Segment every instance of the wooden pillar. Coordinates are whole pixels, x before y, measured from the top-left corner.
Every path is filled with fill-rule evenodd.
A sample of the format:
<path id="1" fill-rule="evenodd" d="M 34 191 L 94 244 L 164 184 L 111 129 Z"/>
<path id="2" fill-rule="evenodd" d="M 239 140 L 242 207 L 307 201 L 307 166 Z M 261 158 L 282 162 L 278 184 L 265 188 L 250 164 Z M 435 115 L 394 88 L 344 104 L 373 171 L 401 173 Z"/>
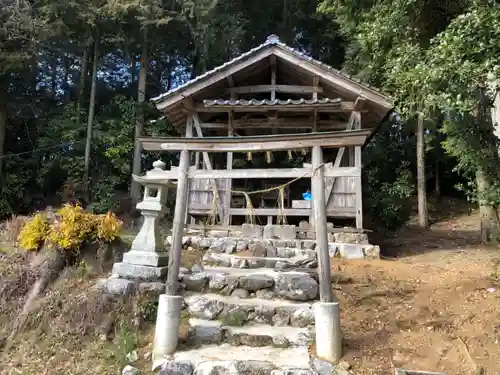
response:
<path id="1" fill-rule="evenodd" d="M 230 178 L 226 180 L 225 186 L 226 188 L 224 202 L 225 207 L 224 212 L 223 225 L 228 226 L 231 224 L 231 217 L 230 213 L 232 197 L 231 188 L 232 190 L 232 179 Z M 233 112 L 229 110 L 228 117 L 228 137 L 233 137 Z M 227 156 L 226 170 L 232 170 L 233 164 L 233 153 L 228 151 Z"/>
<path id="2" fill-rule="evenodd" d="M 189 181 L 188 176 L 190 161 L 190 152 L 187 150 L 183 150 L 180 155 L 179 172 L 177 188 L 176 199 L 172 232 L 172 242 L 169 255 L 168 274 L 166 288 L 166 294 L 170 296 L 175 296 L 178 292 L 178 276 L 179 272 L 182 247 L 182 241 L 184 230 L 184 226 L 187 209 L 187 204 Z"/>
<path id="3" fill-rule="evenodd" d="M 200 165 L 200 152 L 196 152 L 195 155 L 195 165 L 196 169 L 198 169 Z"/>
<path id="4" fill-rule="evenodd" d="M 217 207 L 217 213 L 222 221 L 224 217 L 224 209 L 222 201 L 220 196 L 215 178 L 210 178 L 209 180 L 212 187 L 213 193 L 215 196 Z M 201 138 L 203 135 L 201 127 L 201 122 L 197 113 L 194 110 L 191 114 L 192 118 L 192 123 L 197 136 Z M 206 170 L 212 170 L 212 162 L 207 152 L 202 152 L 202 155 Z"/>
<path id="5" fill-rule="evenodd" d="M 188 116 L 186 123 L 185 137 L 188 138 L 192 138 L 193 136 L 193 121 L 192 116 Z M 188 221 L 189 202 L 187 204 L 185 217 L 184 222 L 186 225 Z M 191 217 L 190 223 L 195 225 L 195 221 L 194 217 Z M 189 192 L 190 188 L 188 182 L 188 193 L 187 198 L 189 201 Z M 191 156 L 189 159 L 189 166 L 191 163 Z M 199 153 L 197 153 L 198 158 L 199 157 Z"/>
<path id="6" fill-rule="evenodd" d="M 357 166 L 360 170 L 360 176 L 356 177 L 355 186 L 355 192 L 356 214 L 356 227 L 358 231 L 363 229 L 363 218 L 362 195 L 362 179 L 361 172 L 362 162 L 361 157 L 362 153 L 361 146 L 356 146 L 354 150 L 354 163 L 356 168 Z"/>
<path id="7" fill-rule="evenodd" d="M 363 230 L 363 218 L 362 195 L 362 178 L 361 173 L 362 163 L 362 151 L 361 146 L 356 146 L 353 148 L 353 155 L 350 157 L 354 159 L 354 166 L 359 168 L 360 174 L 356 179 L 355 184 L 355 193 L 356 215 L 356 227 L 358 231 Z M 361 111 L 352 112 L 356 114 L 357 120 L 354 125 L 353 129 L 361 129 Z M 364 101 L 360 101 L 356 100 L 355 107 L 362 108 Z M 352 161 L 350 159 L 350 164 Z"/>
<path id="8" fill-rule="evenodd" d="M 331 282 L 331 269 L 328 245 L 326 208 L 325 203 L 325 191 L 323 163 L 323 153 L 320 146 L 314 146 L 312 150 L 312 164 L 313 170 L 312 185 L 313 213 L 315 226 L 316 240 L 316 249 L 318 256 L 318 266 L 320 294 L 320 302 L 333 302 Z"/>
<path id="9" fill-rule="evenodd" d="M 313 121 L 312 132 L 317 132 L 318 130 L 317 122 L 318 118 L 318 111 L 315 109 L 313 113 Z M 313 229 L 315 224 L 314 216 L 314 212 L 313 214 L 314 209 L 313 206 L 314 202 L 312 200 L 311 205 L 311 213 L 309 217 L 309 221 L 311 229 L 312 227 Z M 315 98 L 317 98 L 317 94 L 316 92 Z M 327 203 L 326 201 L 325 204 Z"/>
<path id="10" fill-rule="evenodd" d="M 271 91 L 271 99 L 273 102 L 276 98 L 276 91 L 274 87 L 276 84 L 277 74 L 276 57 L 275 55 L 271 55 L 270 57 L 271 69 L 271 85 L 273 85 L 273 89 Z"/>
<path id="11" fill-rule="evenodd" d="M 312 95 L 312 99 L 318 99 L 319 83 L 319 77 L 315 75 L 313 79 L 313 86 L 314 90 Z"/>

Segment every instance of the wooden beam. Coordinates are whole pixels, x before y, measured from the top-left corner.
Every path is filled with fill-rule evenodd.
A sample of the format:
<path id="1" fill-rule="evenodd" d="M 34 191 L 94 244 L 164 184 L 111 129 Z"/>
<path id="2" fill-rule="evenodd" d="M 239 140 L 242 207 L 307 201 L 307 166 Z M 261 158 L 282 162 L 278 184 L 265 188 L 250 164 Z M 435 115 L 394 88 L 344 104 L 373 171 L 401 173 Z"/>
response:
<path id="1" fill-rule="evenodd" d="M 229 231 L 241 231 L 241 226 L 237 225 L 231 225 L 227 226 L 219 225 L 210 226 L 210 230 L 216 231 L 220 231 L 224 230 Z M 353 228 L 343 227 L 345 228 L 338 227 L 333 228 L 327 228 L 328 233 L 361 233 L 357 229 Z M 198 231 L 202 231 L 207 229 L 205 225 L 199 224 L 192 224 L 187 226 L 187 230 Z M 296 232 L 311 232 L 311 228 L 302 228 L 296 227 Z"/>
<path id="2" fill-rule="evenodd" d="M 312 210 L 308 208 L 307 209 L 289 208 L 282 209 L 278 208 L 255 208 L 251 211 L 257 216 L 278 216 L 282 215 L 291 216 L 302 216 L 306 217 L 310 216 Z M 355 207 L 335 207 L 335 209 L 327 211 L 327 217 L 350 218 L 355 218 Z M 212 208 L 190 207 L 188 211 L 190 215 L 205 215 L 210 214 Z M 229 211 L 232 216 L 247 216 L 249 211 L 245 208 L 231 208 Z"/>
<path id="3" fill-rule="evenodd" d="M 233 129 L 255 129 L 270 128 L 293 129 L 314 129 L 314 115 L 312 118 L 296 119 L 286 119 L 282 118 L 272 119 L 253 119 L 233 120 L 232 125 Z M 349 122 L 334 121 L 332 120 L 319 120 L 317 123 L 317 129 L 322 130 L 328 129 L 331 130 L 345 130 Z M 225 122 L 215 122 L 213 123 L 202 123 L 200 128 L 213 129 L 228 129 L 229 125 Z"/>
<path id="4" fill-rule="evenodd" d="M 316 74 L 313 79 L 313 91 L 312 95 L 313 99 L 317 99 L 318 97 L 318 93 L 321 92 L 322 92 L 322 90 L 320 91 L 321 88 L 319 86 L 319 78 Z"/>
<path id="5" fill-rule="evenodd" d="M 232 76 L 228 76 L 227 78 L 228 84 L 230 88 L 229 90 L 231 90 L 234 86 L 234 81 Z M 237 94 L 238 93 L 230 91 L 230 99 L 232 100 L 236 100 L 237 98 Z"/>
<path id="6" fill-rule="evenodd" d="M 271 87 L 272 85 L 271 92 L 271 98 L 270 98 L 273 102 L 276 98 L 276 90 L 274 86 L 276 86 L 277 64 L 276 66 L 276 56 L 271 54 L 270 58 L 271 70 Z"/>
<path id="7" fill-rule="evenodd" d="M 357 130 L 353 131 L 329 132 L 274 135 L 243 137 L 207 137 L 203 138 L 151 137 L 142 137 L 137 140 L 142 143 L 145 150 L 150 151 L 179 151 L 184 149 L 188 149 L 192 151 L 215 152 L 234 152 L 287 150 L 292 149 L 311 148 L 317 145 L 322 147 L 335 148 L 354 146 L 362 146 L 371 132 L 370 130 Z M 195 121 L 196 131 L 201 133 L 201 128 L 198 122 Z M 208 157 L 204 154 L 205 162 Z"/>
<path id="8" fill-rule="evenodd" d="M 231 205 L 232 195 L 231 191 L 232 187 L 232 178 L 226 179 L 226 183 L 225 200 L 224 198 L 226 214 L 225 213 L 224 218 L 223 225 L 229 225 L 231 221 L 231 217 L 229 211 Z M 229 120 L 228 127 L 228 137 L 233 137 L 233 124 L 232 126 L 233 118 L 233 112 L 229 110 L 228 116 Z M 231 171 L 233 167 L 233 153 L 228 151 L 227 155 L 227 159 L 226 170 Z"/>
<path id="9" fill-rule="evenodd" d="M 310 216 L 311 209 L 307 209 L 287 208 L 283 209 L 277 208 L 255 208 L 251 211 L 257 216 L 277 216 L 281 215 L 292 216 L 302 216 L 306 217 Z M 336 207 L 335 210 L 330 211 L 326 212 L 329 217 L 355 217 L 355 209 L 347 207 Z M 245 208 L 231 208 L 230 211 L 231 215 L 245 216 L 248 215 L 248 210 Z M 200 210 L 200 214 L 204 213 Z M 194 212 L 190 210 L 190 212 Z"/>
<path id="10" fill-rule="evenodd" d="M 210 178 L 210 184 L 212 185 L 213 193 L 215 196 L 217 207 L 217 211 L 219 215 L 222 221 L 224 217 L 224 211 L 221 198 L 218 193 L 218 189 L 215 178 Z M 201 138 L 204 136 L 200 127 L 200 122 L 199 117 L 197 113 L 193 113 L 192 116 L 194 124 L 195 129 L 198 137 Z M 203 152 L 202 154 L 206 168 L 206 170 L 212 170 L 211 162 L 207 152 Z"/>
<path id="11" fill-rule="evenodd" d="M 293 168 L 271 169 L 240 169 L 224 170 L 220 169 L 214 170 L 202 170 L 191 167 L 188 173 L 189 178 L 194 179 L 207 179 L 211 178 L 232 179 L 269 179 L 276 178 L 291 179 L 299 177 L 312 178 L 313 168 Z M 361 169 L 357 167 L 349 167 L 333 168 L 331 163 L 325 165 L 324 172 L 325 177 L 361 177 Z M 179 172 L 176 166 L 171 168 L 173 169 L 155 173 L 152 177 L 144 176 L 144 181 L 149 181 L 149 183 L 165 181 L 176 180 Z"/>
<path id="12" fill-rule="evenodd" d="M 346 130 L 349 131 L 355 129 L 359 129 L 361 125 L 361 118 L 359 112 L 353 111 L 351 114 Z M 345 147 L 343 147 L 338 150 L 333 166 L 335 168 L 339 167 L 343 157 L 345 151 Z M 335 182 L 335 177 L 329 183 L 326 189 L 326 204 L 328 204 Z"/>
<path id="13" fill-rule="evenodd" d="M 314 146 L 312 152 L 312 165 L 314 172 L 311 183 L 311 190 L 313 202 L 313 207 L 314 223 L 316 238 L 316 250 L 318 257 L 318 268 L 319 278 L 320 302 L 333 302 L 331 283 L 331 268 L 329 251 L 328 246 L 328 238 L 326 208 L 323 165 L 323 153 L 320 146 Z"/>
<path id="14" fill-rule="evenodd" d="M 272 84 L 268 85 L 241 86 L 230 88 L 226 91 L 231 94 L 238 94 L 261 93 L 266 93 L 274 91 L 277 93 L 300 94 L 310 94 L 314 93 L 323 92 L 323 89 L 320 87 L 309 86 L 295 85 L 283 85 Z"/>
<path id="15" fill-rule="evenodd" d="M 320 112 L 329 113 L 337 113 L 352 112 L 354 109 L 354 102 L 342 102 L 339 104 L 332 104 L 328 103 L 324 104 L 319 103 L 313 104 L 286 104 L 282 105 L 278 104 L 272 105 L 262 105 L 258 106 L 237 104 L 235 105 L 220 105 L 206 106 L 203 104 L 196 106 L 196 112 L 227 112 L 228 110 L 232 110 L 236 112 L 262 112 L 273 111 L 296 112 L 311 112 L 316 109 Z"/>
<path id="16" fill-rule="evenodd" d="M 360 111 L 363 109 L 366 102 L 366 100 L 365 98 L 360 96 L 355 101 L 354 106 L 354 110 L 359 112 Z"/>

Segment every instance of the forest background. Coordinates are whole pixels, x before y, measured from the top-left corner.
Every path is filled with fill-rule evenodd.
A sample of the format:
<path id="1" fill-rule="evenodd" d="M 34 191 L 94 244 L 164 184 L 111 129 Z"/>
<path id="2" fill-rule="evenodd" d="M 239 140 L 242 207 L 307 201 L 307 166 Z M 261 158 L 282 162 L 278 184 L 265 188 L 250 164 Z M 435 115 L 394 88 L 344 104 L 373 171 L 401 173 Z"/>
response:
<path id="1" fill-rule="evenodd" d="M 364 209 L 375 225 L 393 229 L 405 223 L 410 216 L 412 196 L 419 192 L 420 226 L 429 226 L 425 196 L 460 196 L 480 205 L 482 241 L 497 241 L 499 237 L 497 208 L 500 201 L 500 180 L 498 142 L 491 114 L 500 73 L 500 4 L 490 0 L 253 0 L 0 0 L 0 217 L 27 213 L 78 195 L 86 198 L 96 211 L 130 212 L 141 191 L 131 184 L 131 175 L 147 168 L 158 155 L 134 152 L 134 138 L 138 135 L 175 135 L 174 131 L 149 102 L 150 98 L 168 90 L 260 44 L 273 33 L 290 46 L 381 89 L 396 99 L 395 111 L 364 151 Z M 164 162 L 176 164 L 176 155 L 162 155 Z M 290 164 L 285 157 L 273 160 L 276 165 Z M 253 164 L 265 163 L 265 156 L 254 159 Z"/>

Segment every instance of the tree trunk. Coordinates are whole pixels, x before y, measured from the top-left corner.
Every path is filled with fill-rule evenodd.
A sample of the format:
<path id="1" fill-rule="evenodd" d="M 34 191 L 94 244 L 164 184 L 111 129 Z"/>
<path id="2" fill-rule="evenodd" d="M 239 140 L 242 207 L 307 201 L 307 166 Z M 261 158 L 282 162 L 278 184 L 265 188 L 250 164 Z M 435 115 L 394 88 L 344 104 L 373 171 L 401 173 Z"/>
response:
<path id="1" fill-rule="evenodd" d="M 440 180 L 441 176 L 439 175 L 441 174 L 440 169 L 440 163 L 438 158 L 435 163 L 435 197 L 438 201 L 441 197 L 441 187 Z"/>
<path id="2" fill-rule="evenodd" d="M 99 31 L 97 28 L 94 44 L 94 51 L 92 73 L 92 79 L 90 99 L 88 116 L 86 140 L 84 162 L 84 179 L 83 184 L 85 197 L 89 203 L 91 202 L 90 198 L 89 183 L 90 159 L 91 148 L 92 142 L 92 135 L 93 125 L 95 114 L 96 91 L 97 87 L 97 74 L 99 55 Z"/>
<path id="3" fill-rule="evenodd" d="M 168 65 L 168 73 L 166 87 L 166 91 L 170 91 L 170 90 L 172 86 L 172 65 L 170 62 Z"/>
<path id="4" fill-rule="evenodd" d="M 428 228 L 428 219 L 427 200 L 426 191 L 425 168 L 425 160 L 424 127 L 424 118 L 422 113 L 419 112 L 417 122 L 417 180 L 418 200 L 418 204 L 419 226 L 424 229 Z"/>
<path id="5" fill-rule="evenodd" d="M 485 193 L 490 186 L 487 176 L 483 172 L 478 170 L 476 173 L 476 180 L 479 198 L 480 222 L 480 228 L 481 240 L 483 243 L 496 242 L 499 240 L 499 224 L 497 209 L 488 203 L 487 200 L 483 199 Z"/>
<path id="6" fill-rule="evenodd" d="M 88 77 L 88 67 L 89 47 L 85 45 L 82 58 L 79 89 L 76 112 L 77 112 L 77 128 L 79 128 L 81 120 L 81 108 L 82 108 L 85 96 L 85 90 Z"/>
<path id="7" fill-rule="evenodd" d="M 4 158 L 3 158 L 5 151 L 4 149 L 5 145 L 6 132 L 8 119 L 7 112 L 7 100 L 8 96 L 7 94 L 8 84 L 6 78 L 0 76 L 0 186 L 3 186 L 4 180 L 3 176 L 4 162 Z"/>
<path id="8" fill-rule="evenodd" d="M 39 277 L 35 283 L 30 289 L 22 310 L 13 323 L 13 326 L 11 332 L 6 340 L 6 346 L 3 350 L 7 350 L 14 343 L 14 339 L 24 326 L 31 310 L 35 306 L 34 301 L 40 297 L 51 282 L 52 283 L 57 279 L 68 263 L 68 254 L 71 252 L 58 249 L 51 250 L 45 254 L 45 258 L 42 264 L 38 268 Z"/>
<path id="9" fill-rule="evenodd" d="M 131 73 L 131 84 L 133 85 L 137 78 L 136 75 L 137 74 L 136 71 L 137 60 L 135 55 L 132 55 L 131 58 L 131 67 L 130 65 Z"/>
<path id="10" fill-rule="evenodd" d="M 139 114 L 136 119 L 134 140 L 135 139 L 133 160 L 132 173 L 135 175 L 141 175 L 142 157 L 142 147 L 137 141 L 143 132 L 144 116 L 144 108 L 143 108 L 146 96 L 146 90 L 148 67 L 148 48 L 147 29 L 144 29 L 143 34 L 142 48 L 140 66 L 138 85 L 138 104 Z M 131 196 L 134 203 L 138 203 L 141 197 L 140 185 L 136 182 L 132 181 L 131 190 Z"/>
<path id="11" fill-rule="evenodd" d="M 64 54 L 64 75 L 62 87 L 65 94 L 65 103 L 69 102 L 71 100 L 71 96 L 70 85 L 68 80 L 69 76 L 70 63 L 70 59 L 69 55 Z"/>
<path id="12" fill-rule="evenodd" d="M 193 79 L 203 73 L 204 69 L 204 62 L 205 58 L 202 53 L 203 49 L 199 47 L 199 42 L 195 40 L 195 49 L 193 55 L 193 66 L 191 75 L 191 79 Z"/>
<path id="13" fill-rule="evenodd" d="M 52 98 L 55 102 L 56 101 L 57 95 L 57 62 L 58 64 L 57 58 L 54 54 L 52 57 L 51 70 L 51 86 Z"/>

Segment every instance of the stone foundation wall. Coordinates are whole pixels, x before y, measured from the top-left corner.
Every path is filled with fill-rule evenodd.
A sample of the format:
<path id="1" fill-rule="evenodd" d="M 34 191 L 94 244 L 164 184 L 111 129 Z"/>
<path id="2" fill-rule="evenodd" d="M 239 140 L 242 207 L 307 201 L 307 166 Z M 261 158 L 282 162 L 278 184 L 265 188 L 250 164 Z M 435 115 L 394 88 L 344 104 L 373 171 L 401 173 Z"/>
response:
<path id="1" fill-rule="evenodd" d="M 300 250 L 316 250 L 316 241 L 309 239 L 293 239 L 289 240 L 275 239 L 256 239 L 240 237 L 204 236 L 194 234 L 183 237 L 183 244 L 184 248 L 197 248 L 219 254 L 223 253 L 228 254 L 233 254 L 243 252 L 249 252 L 251 256 L 260 257 L 282 257 L 282 254 L 295 252 L 296 253 Z M 356 233 L 337 233 L 332 234 L 333 242 L 329 242 L 329 248 L 330 256 L 348 259 L 380 259 L 380 250 L 379 246 L 369 244 L 368 239 L 366 234 Z M 171 245 L 171 236 L 166 239 L 167 245 Z"/>

